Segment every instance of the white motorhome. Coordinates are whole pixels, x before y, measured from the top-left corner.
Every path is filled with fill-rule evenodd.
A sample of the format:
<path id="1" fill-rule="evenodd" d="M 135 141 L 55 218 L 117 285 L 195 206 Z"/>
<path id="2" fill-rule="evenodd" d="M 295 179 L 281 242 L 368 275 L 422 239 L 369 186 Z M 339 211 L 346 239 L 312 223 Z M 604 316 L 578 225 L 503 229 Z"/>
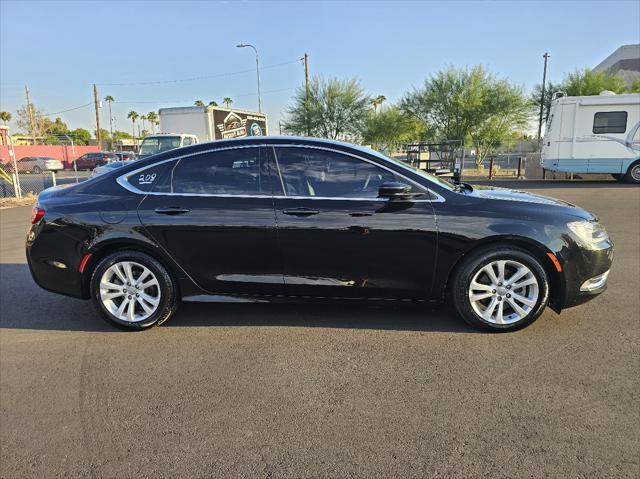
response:
<path id="1" fill-rule="evenodd" d="M 159 110 L 160 124 L 161 131 L 194 135 L 198 137 L 199 142 L 247 136 L 259 136 L 267 134 L 267 119 L 266 114 L 226 108 L 215 106 L 191 106 L 189 107 L 181 107 L 163 108 Z"/>
<path id="2" fill-rule="evenodd" d="M 541 164 L 545 170 L 574 173 L 609 173 L 617 179 L 640 184 L 640 94 L 623 94 L 619 95 L 609 92 L 604 92 L 597 96 L 557 97 L 552 103 L 543 143 Z"/>

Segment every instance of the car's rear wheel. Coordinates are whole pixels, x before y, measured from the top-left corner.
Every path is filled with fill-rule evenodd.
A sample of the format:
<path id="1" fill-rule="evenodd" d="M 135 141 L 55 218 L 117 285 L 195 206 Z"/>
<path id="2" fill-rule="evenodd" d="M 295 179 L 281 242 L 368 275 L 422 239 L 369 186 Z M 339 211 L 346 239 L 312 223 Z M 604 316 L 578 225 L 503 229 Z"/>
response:
<path id="1" fill-rule="evenodd" d="M 454 278 L 452 296 L 455 307 L 464 320 L 473 326 L 500 332 L 512 331 L 525 327 L 535 321 L 545 309 L 549 298 L 549 283 L 547 275 L 540 262 L 526 251 L 506 246 L 483 251 L 471 256 L 464 261 Z"/>
<path id="2" fill-rule="evenodd" d="M 624 178 L 625 182 L 635 184 L 640 184 L 640 160 L 630 166 Z"/>
<path id="3" fill-rule="evenodd" d="M 103 258 L 93 272 L 91 279 L 91 293 L 94 303 L 101 314 L 108 322 L 120 328 L 130 330 L 140 330 L 161 324 L 169 318 L 177 308 L 179 302 L 174 281 L 165 267 L 152 257 L 137 251 L 120 251 Z"/>

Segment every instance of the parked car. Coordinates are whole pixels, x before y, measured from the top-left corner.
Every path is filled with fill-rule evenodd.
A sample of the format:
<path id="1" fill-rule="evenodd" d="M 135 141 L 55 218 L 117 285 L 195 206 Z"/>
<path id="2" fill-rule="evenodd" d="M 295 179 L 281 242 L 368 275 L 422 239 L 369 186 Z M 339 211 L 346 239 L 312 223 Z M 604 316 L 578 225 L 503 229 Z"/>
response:
<path id="1" fill-rule="evenodd" d="M 120 159 L 115 153 L 107 152 L 94 152 L 90 153 L 86 153 L 75 160 L 75 165 L 77 170 L 93 170 L 95 167 L 100 166 L 112 161 L 119 161 Z"/>
<path id="2" fill-rule="evenodd" d="M 64 169 L 63 163 L 59 160 L 51 157 L 37 156 L 33 156 L 29 157 L 24 157 L 16 161 L 16 164 L 18 173 L 31 173 L 38 174 L 44 171 L 59 171 Z M 9 171 L 13 171 L 14 167 L 11 161 L 8 165 Z"/>
<path id="3" fill-rule="evenodd" d="M 227 297 L 251 301 L 284 300 L 291 298 L 381 299 L 429 301 L 450 301 L 467 323 L 494 331 L 510 331 L 530 325 L 549 304 L 557 312 L 589 300 L 605 290 L 613 256 L 613 243 L 595 215 L 563 201 L 515 190 L 450 183 L 363 147 L 335 141 L 290 137 L 259 137 L 220 141 L 178 149 L 144 159 L 60 191 L 43 191 L 35 205 L 25 248 L 32 275 L 41 287 L 58 293 L 93 300 L 104 319 L 126 329 L 144 329 L 167 321 L 182 301 L 212 300 Z"/>
<path id="4" fill-rule="evenodd" d="M 128 160 L 126 161 L 113 161 L 101 166 L 98 166 L 92 170 L 90 177 L 94 177 L 111 171 L 122 167 L 132 163 L 132 160 Z"/>
<path id="5" fill-rule="evenodd" d="M 121 152 L 115 152 L 116 156 L 121 160 L 125 161 L 130 160 L 132 161 L 137 159 L 137 155 L 133 152 L 129 151 L 123 151 Z"/>

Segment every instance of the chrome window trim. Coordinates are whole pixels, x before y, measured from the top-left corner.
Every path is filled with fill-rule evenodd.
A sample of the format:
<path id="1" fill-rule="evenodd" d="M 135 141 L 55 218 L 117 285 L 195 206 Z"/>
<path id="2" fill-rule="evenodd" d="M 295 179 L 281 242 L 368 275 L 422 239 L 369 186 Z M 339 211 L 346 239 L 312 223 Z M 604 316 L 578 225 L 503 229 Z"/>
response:
<path id="1" fill-rule="evenodd" d="M 435 196 L 436 198 L 407 200 L 402 200 L 416 203 L 429 202 L 445 202 L 444 197 L 427 187 L 384 165 L 351 153 L 340 150 L 319 145 L 314 145 L 290 143 L 286 144 L 257 143 L 248 145 L 239 145 L 210 149 L 187 154 L 164 160 L 131 171 L 116 178 L 116 182 L 125 189 L 135 194 L 161 196 L 182 196 L 235 198 L 263 198 L 286 199 L 324 200 L 355 201 L 390 201 L 389 199 L 383 198 L 314 197 L 306 196 L 287 196 L 283 188 L 284 195 L 255 195 L 199 193 L 151 192 L 141 190 L 132 185 L 126 178 L 145 170 L 169 162 L 174 161 L 178 162 L 186 158 L 214 152 L 250 148 L 274 148 L 278 147 L 293 148 L 305 148 L 323 150 L 345 155 L 361 160 L 382 168 L 395 174 L 407 181 Z M 386 161 L 383 156 L 379 159 Z"/>

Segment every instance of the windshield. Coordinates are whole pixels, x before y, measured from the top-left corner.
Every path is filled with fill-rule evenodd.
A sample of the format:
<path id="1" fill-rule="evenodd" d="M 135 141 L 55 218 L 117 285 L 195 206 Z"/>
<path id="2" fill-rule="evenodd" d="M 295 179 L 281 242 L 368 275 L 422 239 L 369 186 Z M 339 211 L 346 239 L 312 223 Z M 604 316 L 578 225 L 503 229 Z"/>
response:
<path id="1" fill-rule="evenodd" d="M 149 155 L 181 147 L 181 136 L 164 136 L 162 137 L 145 138 L 142 143 L 140 149 L 140 155 Z"/>
<path id="2" fill-rule="evenodd" d="M 414 167 L 404 162 L 390 157 L 376 150 L 368 149 L 371 152 L 378 156 L 394 163 L 402 167 L 410 170 L 416 174 L 448 190 L 452 191 L 456 191 L 456 187 L 448 181 L 439 177 L 435 175 L 430 174 L 424 171 Z"/>

